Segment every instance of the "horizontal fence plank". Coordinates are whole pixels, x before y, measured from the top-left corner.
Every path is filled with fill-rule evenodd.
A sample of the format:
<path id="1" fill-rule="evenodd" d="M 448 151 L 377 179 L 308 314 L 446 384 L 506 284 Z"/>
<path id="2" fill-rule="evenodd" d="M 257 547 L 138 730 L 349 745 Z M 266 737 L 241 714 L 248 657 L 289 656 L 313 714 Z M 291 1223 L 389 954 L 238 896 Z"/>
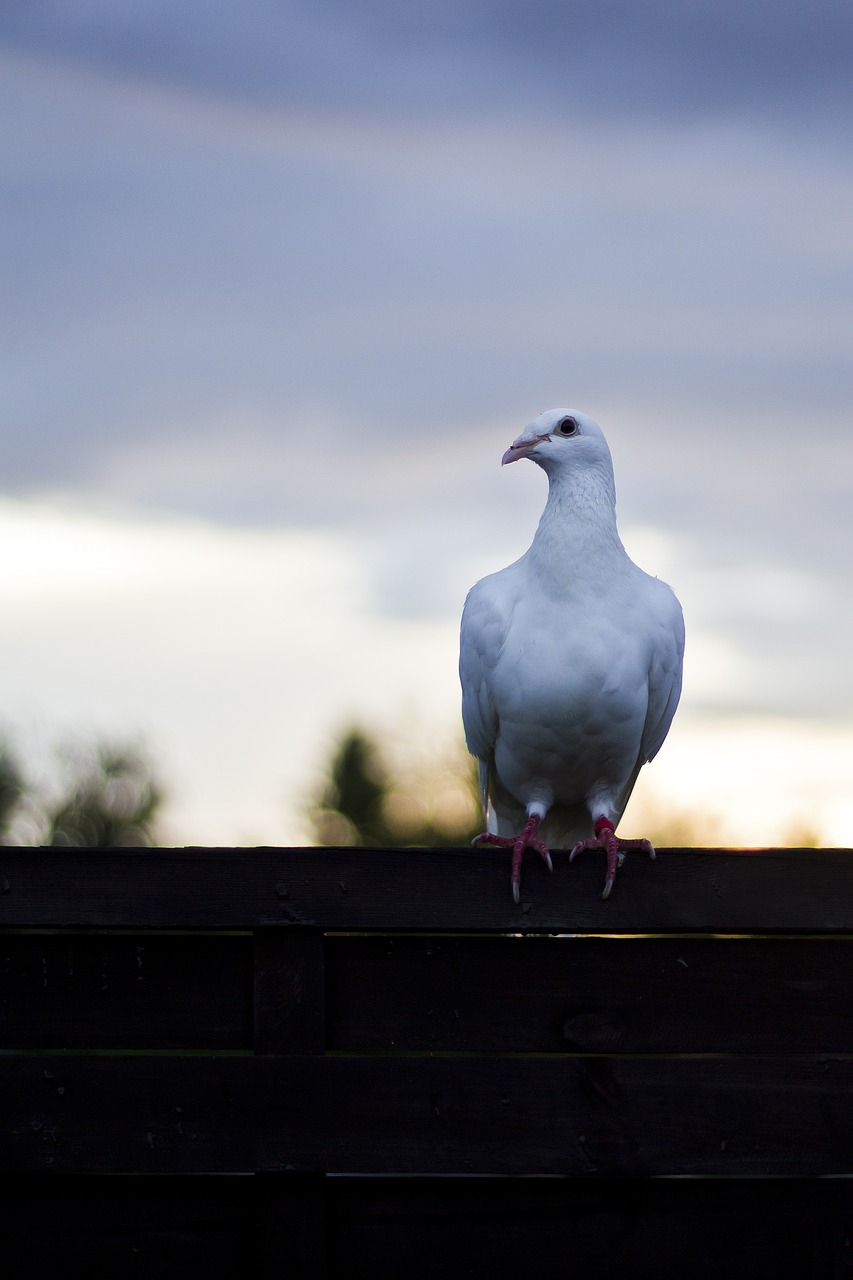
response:
<path id="1" fill-rule="evenodd" d="M 276 1054 L 333 1051 L 409 1052 L 756 1053 L 853 1053 L 853 1022 L 849 1015 L 849 992 L 853 983 L 853 939 L 635 938 L 360 935 L 323 935 L 308 931 L 259 930 L 254 938 L 254 1030 L 252 1016 L 252 937 L 144 934 L 0 934 L 0 1049 L 223 1049 Z M 324 1039 L 323 948 L 327 955 L 328 996 Z"/>
<path id="2" fill-rule="evenodd" d="M 350 1173 L 538 1174 L 853 1175 L 853 1059 L 575 1057 L 571 1058 L 329 1057 L 322 1058 L 49 1056 L 34 1054 L 0 1056 L 0 1168 L 7 1170 L 102 1171 L 148 1173 L 299 1171 Z"/>
<path id="3" fill-rule="evenodd" d="M 459 1280 L 475 1275 L 501 1280 L 534 1274 L 538 1280 L 563 1280 L 568 1273 L 599 1280 L 622 1275 L 641 1280 L 689 1276 L 693 1280 L 820 1277 L 824 1280 L 850 1280 L 853 1185 L 845 1180 L 492 1179 L 321 1179 L 318 1189 L 300 1175 L 118 1178 L 56 1174 L 20 1176 L 7 1182 L 0 1207 L 4 1267 L 10 1276 L 131 1276 L 136 1280 L 182 1280 L 190 1272 L 212 1280 L 232 1280 L 236 1277 L 343 1276 L 355 1280 L 405 1274 L 408 1280 Z M 328 1236 L 328 1273 L 315 1243 L 318 1192 L 325 1204 Z"/>
<path id="4" fill-rule="evenodd" d="M 17 1278 L 56 1275 L 73 1277 L 131 1277 L 135 1280 L 182 1280 L 195 1273 L 207 1280 L 233 1280 L 244 1277 L 272 1280 L 287 1276 L 322 1277 L 325 1273 L 325 1179 L 313 1176 L 207 1177 L 203 1176 L 122 1178 L 100 1175 L 36 1174 L 7 1179 L 0 1207 L 0 1233 L 4 1273 Z"/>
<path id="5" fill-rule="evenodd" d="M 252 987 L 252 935 L 234 936 L 69 933 L 0 933 L 0 1048 L 93 1049 L 253 1049 Z"/>
<path id="6" fill-rule="evenodd" d="M 845 1181 L 788 1180 L 492 1179 L 335 1180 L 328 1185 L 331 1274 L 362 1280 L 402 1273 L 409 1280 L 441 1280 L 475 1276 L 512 1280 L 531 1274 L 541 1280 L 580 1276 L 585 1280 L 610 1280 L 621 1275 L 636 1280 L 751 1280 L 755 1278 L 849 1280 L 853 1249 L 853 1186 Z"/>
<path id="7" fill-rule="evenodd" d="M 565 938 L 469 936 L 332 936 L 327 937 L 327 1048 L 340 1051 L 413 1052 L 745 1053 L 750 1054 L 853 1053 L 853 1019 L 850 1015 L 850 993 L 853 988 L 853 938 Z"/>
<path id="8" fill-rule="evenodd" d="M 553 876 L 535 858 L 525 864 L 520 907 L 511 902 L 506 851 L 490 849 L 143 849 L 121 850 L 33 849 L 1 847 L 0 852 L 0 927 L 237 928 L 300 926 L 339 930 L 460 930 L 570 932 L 738 932 L 853 933 L 853 859 L 849 850 L 661 850 L 656 861 L 629 856 L 608 902 L 602 902 L 603 863 L 592 853 L 571 864 L 558 852 Z"/>
<path id="9" fill-rule="evenodd" d="M 853 984 L 853 938 L 525 937 L 482 935 L 323 935 L 317 931 L 265 929 L 252 936 L 139 933 L 0 933 L 0 1049 L 225 1050 L 275 1054 L 347 1052 L 774 1053 L 853 1053 L 853 1021 L 849 1014 L 849 993 Z M 324 954 L 328 991 L 324 996 Z"/>
<path id="10" fill-rule="evenodd" d="M 22 1175 L 6 1180 L 0 1211 L 4 1273 L 11 1277 L 131 1277 L 135 1280 L 178 1280 L 192 1273 L 210 1280 L 226 1280 L 258 1274 L 255 1261 L 258 1239 L 253 1179 L 173 1178 L 120 1179 L 96 1175 Z"/>

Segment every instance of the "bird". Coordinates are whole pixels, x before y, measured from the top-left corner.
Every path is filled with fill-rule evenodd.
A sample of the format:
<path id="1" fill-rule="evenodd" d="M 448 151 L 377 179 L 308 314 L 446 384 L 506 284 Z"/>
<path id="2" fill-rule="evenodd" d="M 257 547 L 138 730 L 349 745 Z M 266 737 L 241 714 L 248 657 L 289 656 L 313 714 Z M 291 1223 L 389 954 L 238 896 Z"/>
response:
<path id="1" fill-rule="evenodd" d="M 570 849 L 570 862 L 584 850 L 602 850 L 607 857 L 603 898 L 608 898 L 627 849 L 640 849 L 655 857 L 650 841 L 621 839 L 614 834 L 643 765 L 655 757 L 668 733 L 681 695 L 685 632 L 682 608 L 671 586 L 638 567 L 628 556 L 617 530 L 615 481 L 610 450 L 601 427 L 585 413 L 557 407 L 533 419 L 503 454 L 502 465 L 529 458 L 547 474 L 548 497 L 530 548 L 514 563 L 477 581 L 466 596 L 461 620 L 459 660 L 463 724 L 468 751 L 477 758 L 480 794 L 487 827 L 472 843 L 512 848 L 511 887 L 517 905 L 524 851 L 532 848 L 553 871 L 552 849 Z"/>

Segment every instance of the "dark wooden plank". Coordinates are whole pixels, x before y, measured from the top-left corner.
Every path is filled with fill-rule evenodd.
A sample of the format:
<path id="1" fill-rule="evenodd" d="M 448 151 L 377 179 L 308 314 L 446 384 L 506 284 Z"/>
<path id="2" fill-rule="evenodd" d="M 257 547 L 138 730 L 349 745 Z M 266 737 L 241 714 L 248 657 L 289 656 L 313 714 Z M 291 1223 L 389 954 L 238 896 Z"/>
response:
<path id="1" fill-rule="evenodd" d="M 68 932 L 62 934 L 28 933 L 0 933 L 0 1049 L 92 1049 L 252 1049 L 252 936 L 83 933 Z"/>
<path id="2" fill-rule="evenodd" d="M 256 931 L 254 938 L 255 974 L 254 1051 L 259 1054 L 320 1054 L 325 1049 L 324 968 L 324 939 L 320 930 L 298 930 L 265 929 Z"/>
<path id="3" fill-rule="evenodd" d="M 628 1276 L 635 1280 L 755 1280 L 800 1280 L 804 1277 L 850 1280 L 853 1190 L 847 1180 L 611 1179 L 328 1179 L 329 1274 L 357 1280 L 404 1274 L 408 1280 L 453 1280 L 480 1275 L 509 1280 L 529 1274 L 547 1280 L 578 1274 L 589 1280 Z M 53 1174 L 20 1176 L 7 1182 L 0 1205 L 4 1271 L 17 1280 L 41 1280 L 43 1276 L 132 1277 L 136 1280 L 179 1280 L 196 1273 L 208 1280 L 232 1280 L 236 1277 L 316 1277 L 324 1275 L 323 1259 L 306 1253 L 307 1219 L 297 1217 L 305 1194 L 301 1178 L 278 1175 L 257 1178 L 192 1176 L 131 1178 Z M 273 1240 L 282 1243 L 276 1271 L 268 1264 L 270 1239 L 264 1239 L 267 1214 Z"/>
<path id="4" fill-rule="evenodd" d="M 182 1172 L 326 1171 L 344 1173 L 531 1173 L 602 1175 L 699 1174 L 800 1176 L 853 1174 L 853 1059 L 833 1059 L 468 1057 L 141 1057 L 0 1055 L 0 1168 L 7 1170 Z"/>
<path id="5" fill-rule="evenodd" d="M 285 1280 L 289 1277 L 321 1278 L 326 1275 L 327 1200 L 326 1187 L 328 1180 L 322 1174 L 256 1174 L 252 1180 L 256 1210 L 256 1268 L 251 1272 L 261 1280 Z"/>
<path id="6" fill-rule="evenodd" d="M 853 988 L 853 940 L 842 938 L 599 938 L 581 937 L 398 936 L 332 936 L 327 939 L 327 1045 L 338 1051 L 455 1051 L 630 1053 L 853 1053 L 853 1019 L 850 1015 L 850 993 Z"/>
<path id="7" fill-rule="evenodd" d="M 465 930 L 569 932 L 738 932 L 853 933 L 853 858 L 847 850 L 774 850 L 752 851 L 662 850 L 656 862 L 629 856 L 609 901 L 601 902 L 602 864 L 593 854 L 571 863 L 558 853 L 552 877 L 536 858 L 524 867 L 522 905 L 512 904 L 505 850 L 236 849 L 85 850 L 4 848 L 0 849 L 0 926 L 159 928 L 249 928 L 292 925 L 341 930 Z"/>
<path id="8" fill-rule="evenodd" d="M 256 1243 L 251 1179 L 171 1178 L 122 1179 L 93 1175 L 20 1176 L 6 1180 L 0 1207 L 3 1270 L 7 1276 L 41 1279 L 51 1275 L 81 1278 L 132 1277 L 136 1280 L 185 1280 L 190 1273 L 209 1280 L 226 1280 L 253 1274 Z"/>
<path id="9" fill-rule="evenodd" d="M 476 1274 L 511 1280 L 529 1273 L 546 1280 L 576 1273 L 593 1280 L 628 1274 L 635 1280 L 744 1278 L 848 1280 L 853 1192 L 847 1182 L 731 1180 L 348 1179 L 329 1181 L 330 1274 L 365 1279 L 402 1273 L 414 1280 L 451 1280 Z M 265 1272 L 254 1216 L 258 1179 L 192 1177 L 131 1179 L 67 1175 L 29 1175 L 8 1183 L 0 1205 L 4 1268 L 18 1280 L 55 1273 L 70 1276 L 133 1276 L 137 1280 L 182 1280 L 190 1270 L 211 1278 L 323 1275 L 322 1262 L 293 1256 L 305 1233 L 288 1228 L 298 1201 L 282 1193 L 281 1212 L 291 1242 L 278 1272 Z"/>
<path id="10" fill-rule="evenodd" d="M 635 1280 L 805 1280 L 849 1280 L 852 1257 L 853 1189 L 847 1181 L 680 1179 L 475 1179 L 334 1180 L 330 1182 L 330 1272 L 354 1280 L 372 1280 L 378 1276 L 405 1275 L 408 1280 L 455 1280 L 476 1275 L 501 1280 L 533 1275 L 539 1280 L 561 1280 L 570 1275 L 596 1280 L 630 1277 Z"/>
<path id="11" fill-rule="evenodd" d="M 7 1179 L 0 1204 L 3 1273 L 18 1280 L 42 1280 L 44 1276 L 81 1277 L 132 1277 L 136 1280 L 185 1280 L 189 1274 L 216 1280 L 254 1277 L 260 1280 L 324 1276 L 324 1222 L 316 1213 L 316 1202 L 324 1200 L 322 1181 L 313 1175 L 277 1175 L 259 1178 L 202 1176 L 125 1178 L 100 1175 L 41 1174 Z"/>

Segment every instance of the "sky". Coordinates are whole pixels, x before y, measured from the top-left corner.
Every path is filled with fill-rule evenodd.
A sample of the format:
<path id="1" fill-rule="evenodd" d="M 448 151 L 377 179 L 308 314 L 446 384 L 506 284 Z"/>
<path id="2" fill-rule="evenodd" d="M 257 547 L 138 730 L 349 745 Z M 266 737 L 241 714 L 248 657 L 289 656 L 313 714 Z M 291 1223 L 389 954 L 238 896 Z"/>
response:
<path id="1" fill-rule="evenodd" d="M 68 733 L 133 736 L 151 745 L 168 787 L 163 833 L 172 844 L 300 844 L 310 839 L 305 813 L 334 741 L 354 719 L 369 725 L 395 753 L 439 756 L 462 740 L 456 663 L 459 615 L 468 586 L 526 549 L 545 499 L 545 478 L 533 465 L 500 470 L 500 455 L 529 419 L 554 405 L 583 410 L 599 421 L 613 450 L 621 536 L 635 560 L 671 583 L 683 605 L 688 633 L 683 702 L 662 753 L 644 772 L 622 829 L 662 806 L 707 822 L 710 843 L 775 844 L 807 831 L 826 844 L 853 845 L 853 704 L 850 536 L 853 489 L 853 134 L 853 9 L 839 2 L 622 0 L 437 0 L 428 6 L 382 0 L 43 0 L 7 0 L 0 10 L 0 458 L 0 730 L 37 758 Z"/>

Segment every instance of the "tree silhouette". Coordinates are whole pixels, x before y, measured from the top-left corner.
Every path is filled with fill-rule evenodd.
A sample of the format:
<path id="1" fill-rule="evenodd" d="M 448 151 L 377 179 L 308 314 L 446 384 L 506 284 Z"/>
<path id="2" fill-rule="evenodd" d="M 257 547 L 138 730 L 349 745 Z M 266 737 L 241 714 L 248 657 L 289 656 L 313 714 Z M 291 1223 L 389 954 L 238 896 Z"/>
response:
<path id="1" fill-rule="evenodd" d="M 155 843 L 155 821 L 163 797 L 150 760 L 138 746 L 97 743 L 87 746 L 76 745 L 61 752 L 61 775 L 55 796 L 49 794 L 48 788 L 30 781 L 6 744 L 0 745 L 0 839 L 7 842 L 90 848 L 114 846 L 144 846 Z"/>
<path id="2" fill-rule="evenodd" d="M 0 837 L 6 835 L 10 822 L 23 794 L 24 786 L 22 775 L 18 764 L 6 744 L 0 744 Z"/>
<path id="3" fill-rule="evenodd" d="M 383 805 L 387 790 L 387 777 L 375 745 L 360 729 L 353 728 L 344 735 L 335 752 L 328 768 L 328 777 L 319 802 L 312 816 L 318 844 L 354 844 L 383 845 L 388 843 L 388 831 L 383 815 Z"/>
<path id="4" fill-rule="evenodd" d="M 484 828 L 476 790 L 473 762 L 461 754 L 445 761 L 407 762 L 405 769 L 391 770 L 384 760 L 377 743 L 360 727 L 352 727 L 343 734 L 329 762 L 326 780 L 310 813 L 315 839 L 319 845 L 409 846 L 433 846 L 456 847 L 465 845 Z"/>
<path id="5" fill-rule="evenodd" d="M 78 847 L 147 846 L 154 842 L 154 819 L 162 798 L 160 789 L 153 776 L 151 765 L 138 749 L 101 744 L 89 753 L 76 755 L 70 785 L 58 806 L 49 813 L 50 824 L 45 843 Z"/>
<path id="6" fill-rule="evenodd" d="M 476 766 L 463 748 L 439 758 L 403 756 L 390 767 L 374 738 L 361 728 L 355 726 L 342 735 L 330 758 L 324 783 L 309 813 L 317 845 L 400 847 L 463 847 L 485 827 L 476 780 Z M 720 840 L 721 817 L 712 811 L 679 811 L 662 802 L 637 796 L 626 816 L 626 831 L 636 822 L 659 847 L 703 846 Z M 804 827 L 791 832 L 790 843 L 803 847 L 818 843 L 814 833 Z"/>

